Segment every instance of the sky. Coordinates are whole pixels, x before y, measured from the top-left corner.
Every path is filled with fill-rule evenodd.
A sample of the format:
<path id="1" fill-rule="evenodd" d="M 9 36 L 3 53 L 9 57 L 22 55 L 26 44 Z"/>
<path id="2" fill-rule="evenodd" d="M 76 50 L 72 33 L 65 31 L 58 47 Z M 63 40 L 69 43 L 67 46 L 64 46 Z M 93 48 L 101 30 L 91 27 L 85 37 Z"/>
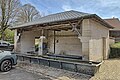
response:
<path id="1" fill-rule="evenodd" d="M 103 18 L 113 18 L 111 17 L 119 18 L 120 20 L 120 0 L 20 0 L 23 5 L 28 3 L 34 6 L 41 14 L 46 15 L 52 14 L 56 13 L 61 12 L 72 10 L 76 10 L 77 11 L 89 13 L 93 14 L 97 14 L 99 16 Z"/>

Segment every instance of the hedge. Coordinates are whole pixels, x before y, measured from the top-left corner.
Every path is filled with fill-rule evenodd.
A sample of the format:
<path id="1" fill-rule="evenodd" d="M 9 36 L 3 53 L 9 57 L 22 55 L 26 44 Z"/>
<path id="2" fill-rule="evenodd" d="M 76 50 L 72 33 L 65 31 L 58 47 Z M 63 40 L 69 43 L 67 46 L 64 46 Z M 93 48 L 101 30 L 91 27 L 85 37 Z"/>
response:
<path id="1" fill-rule="evenodd" d="M 114 47 L 110 48 L 110 53 L 109 57 L 112 58 L 120 58 L 120 48 L 112 48 Z"/>

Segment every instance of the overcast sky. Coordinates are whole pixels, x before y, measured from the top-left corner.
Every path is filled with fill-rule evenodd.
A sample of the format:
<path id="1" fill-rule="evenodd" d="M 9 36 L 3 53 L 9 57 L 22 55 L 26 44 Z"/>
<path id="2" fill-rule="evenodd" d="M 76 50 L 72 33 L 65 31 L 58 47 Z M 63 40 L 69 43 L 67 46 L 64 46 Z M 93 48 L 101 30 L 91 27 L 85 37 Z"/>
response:
<path id="1" fill-rule="evenodd" d="M 116 17 L 120 19 L 120 0 L 21 0 L 21 3 L 24 4 L 30 3 L 31 5 L 35 6 L 38 11 L 45 14 L 46 15 L 56 13 L 65 11 L 74 10 L 82 12 L 91 13 L 97 14 L 99 16 L 103 18 L 107 18 Z"/>

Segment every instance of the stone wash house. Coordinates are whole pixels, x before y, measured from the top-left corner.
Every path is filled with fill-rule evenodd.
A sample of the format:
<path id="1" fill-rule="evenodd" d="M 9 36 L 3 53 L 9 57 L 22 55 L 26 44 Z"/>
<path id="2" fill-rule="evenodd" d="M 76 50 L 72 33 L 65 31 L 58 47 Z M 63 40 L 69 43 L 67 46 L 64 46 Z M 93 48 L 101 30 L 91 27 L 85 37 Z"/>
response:
<path id="1" fill-rule="evenodd" d="M 120 22 L 118 18 L 112 18 L 108 19 L 104 19 L 107 23 L 114 27 L 114 29 L 110 29 L 109 33 L 110 37 L 111 38 L 115 38 L 115 42 L 120 42 Z"/>
<path id="2" fill-rule="evenodd" d="M 42 17 L 38 20 L 33 22 L 29 22 L 24 24 L 12 27 L 10 28 L 13 30 L 15 30 L 15 51 L 21 53 L 21 54 L 26 53 L 30 51 L 35 51 L 35 47 L 34 49 L 35 44 L 35 40 L 36 38 L 39 39 L 39 48 L 38 55 L 41 55 L 46 54 L 45 51 L 45 47 L 47 51 L 46 52 L 49 53 L 59 54 L 72 55 L 82 56 L 83 58 L 83 60 L 94 61 L 101 61 L 108 58 L 109 48 L 109 29 L 113 28 L 112 26 L 105 22 L 105 21 L 95 14 L 92 14 L 75 11 L 71 10 L 73 11 L 69 11 L 53 14 L 46 16 Z"/>

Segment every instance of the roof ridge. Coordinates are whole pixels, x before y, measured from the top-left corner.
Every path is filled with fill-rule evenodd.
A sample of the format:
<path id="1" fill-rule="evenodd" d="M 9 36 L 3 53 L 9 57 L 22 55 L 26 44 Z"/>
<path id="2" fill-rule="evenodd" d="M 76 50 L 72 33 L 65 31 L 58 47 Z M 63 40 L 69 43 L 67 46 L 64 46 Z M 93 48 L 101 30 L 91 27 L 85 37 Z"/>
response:
<path id="1" fill-rule="evenodd" d="M 69 10 L 69 11 L 60 12 L 47 15 L 40 18 L 40 19 L 44 17 L 55 15 L 65 13 L 70 12 L 74 12 L 86 14 L 90 14 L 91 13 L 86 13 L 73 10 Z"/>
<path id="2" fill-rule="evenodd" d="M 119 18 L 108 18 L 103 20 L 117 20 L 115 19 L 119 20 Z"/>

